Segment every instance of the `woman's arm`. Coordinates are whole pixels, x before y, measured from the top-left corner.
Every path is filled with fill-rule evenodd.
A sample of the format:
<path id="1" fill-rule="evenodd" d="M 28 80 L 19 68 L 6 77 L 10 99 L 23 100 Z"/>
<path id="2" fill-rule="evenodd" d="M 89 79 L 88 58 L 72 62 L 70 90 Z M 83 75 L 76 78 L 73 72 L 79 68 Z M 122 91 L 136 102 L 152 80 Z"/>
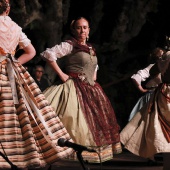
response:
<path id="1" fill-rule="evenodd" d="M 153 66 L 155 64 L 151 64 L 149 65 L 145 68 L 141 70 L 140 70 L 135 74 L 133 74 L 131 78 L 133 82 L 139 91 L 143 93 L 147 92 L 148 90 L 143 88 L 141 84 L 141 82 L 142 82 L 146 81 L 147 77 L 148 79 L 150 75 L 149 72 L 149 71 Z"/>
<path id="2" fill-rule="evenodd" d="M 18 59 L 18 61 L 22 64 L 24 64 L 32 59 L 36 54 L 36 53 L 35 49 L 31 43 L 29 45 L 23 48 L 24 52 Z"/>
<path id="3" fill-rule="evenodd" d="M 61 42 L 59 45 L 55 45 L 55 46 L 51 48 L 47 48 L 45 51 L 40 54 L 45 61 L 50 65 L 60 78 L 63 82 L 66 82 L 68 80 L 69 76 L 62 71 L 56 61 L 58 58 L 62 58 L 62 57 L 67 55 L 70 54 L 73 48 L 73 46 L 66 42 Z"/>
<path id="4" fill-rule="evenodd" d="M 139 91 L 143 93 L 147 92 L 148 90 L 143 88 L 141 85 L 142 84 L 139 84 L 136 80 L 132 78 L 132 80 Z"/>
<path id="5" fill-rule="evenodd" d="M 63 82 L 66 82 L 69 78 L 69 76 L 62 71 L 56 62 L 56 61 L 45 60 L 47 61 L 47 62 L 54 70 L 58 75 Z"/>

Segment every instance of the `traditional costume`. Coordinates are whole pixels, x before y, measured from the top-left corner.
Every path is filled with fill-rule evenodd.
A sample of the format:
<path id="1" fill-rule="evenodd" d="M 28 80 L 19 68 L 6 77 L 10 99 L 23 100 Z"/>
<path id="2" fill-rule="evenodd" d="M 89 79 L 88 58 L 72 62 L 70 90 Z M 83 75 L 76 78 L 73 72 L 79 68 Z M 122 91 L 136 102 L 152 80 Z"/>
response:
<path id="1" fill-rule="evenodd" d="M 79 44 L 73 37 L 72 39 L 55 46 L 53 48 L 49 48 L 41 54 L 45 59 L 53 61 L 65 56 L 65 60 L 64 58 L 66 72 L 71 78 L 61 85 L 55 85 L 47 89 L 44 94 L 47 99 L 53 107 L 57 115 L 61 120 L 68 131 L 71 137 L 76 143 L 90 147 L 97 150 L 100 154 L 100 157 L 96 153 L 83 152 L 82 154 L 84 159 L 90 162 L 100 162 L 100 158 L 103 162 L 113 158 L 113 154 L 112 145 L 117 146 L 116 152 L 120 152 L 121 149 L 119 135 L 119 126 L 116 119 L 114 111 L 109 100 L 106 96 L 100 85 L 96 82 L 93 79 L 97 66 L 97 59 L 94 48 L 90 44 L 84 45 Z"/>
<path id="2" fill-rule="evenodd" d="M 151 96 L 154 91 L 162 81 L 161 80 L 161 75 L 159 74 L 153 77 L 151 77 L 149 72 L 151 68 L 152 68 L 154 64 L 150 64 L 145 68 L 143 69 L 138 71 L 137 73 L 132 75 L 131 78 L 132 79 L 134 79 L 140 86 L 142 83 L 143 82 L 148 82 L 146 83 L 145 84 L 145 89 L 149 90 L 141 97 L 139 99 L 133 108 L 129 116 L 129 120 L 128 118 L 129 122 L 139 110 L 148 102 Z"/>
<path id="3" fill-rule="evenodd" d="M 167 52 L 163 58 L 158 61 L 158 63 L 153 66 L 150 71 L 150 75 L 156 75 L 161 72 L 162 83 L 156 89 L 151 97 L 149 101 L 131 120 L 125 127 L 120 134 L 121 141 L 124 145 L 124 147 L 133 153 L 142 157 L 149 158 L 153 158 L 154 155 L 158 153 L 166 153 L 170 152 L 170 96 L 170 85 L 169 87 L 170 81 L 170 52 Z"/>
<path id="4" fill-rule="evenodd" d="M 24 48 L 30 44 L 30 41 L 27 37 L 22 31 L 21 27 L 20 27 L 7 16 L 0 16 L 0 152 L 6 156 L 11 162 L 19 168 L 33 167 L 36 168 L 43 167 L 47 164 L 51 164 L 62 158 L 68 157 L 72 152 L 72 148 L 62 148 L 57 145 L 58 139 L 63 137 L 70 140 L 70 137 L 62 123 L 59 118 L 58 118 L 40 90 L 34 80 L 23 66 L 16 60 L 15 56 L 15 50 L 18 44 L 20 48 Z M 0 157 L 0 168 L 4 169 L 9 168 L 12 166 L 2 157 Z"/>

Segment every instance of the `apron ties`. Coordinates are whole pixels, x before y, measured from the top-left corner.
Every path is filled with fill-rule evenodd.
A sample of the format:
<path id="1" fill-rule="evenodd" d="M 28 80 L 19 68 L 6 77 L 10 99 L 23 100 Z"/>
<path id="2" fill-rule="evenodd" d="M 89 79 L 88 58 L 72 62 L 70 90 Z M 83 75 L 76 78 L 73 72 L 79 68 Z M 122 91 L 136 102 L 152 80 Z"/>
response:
<path id="1" fill-rule="evenodd" d="M 7 64 L 7 71 L 9 79 L 11 85 L 13 100 L 14 100 L 14 104 L 19 104 L 19 103 L 16 86 L 16 79 L 17 79 L 19 84 L 20 84 L 22 92 L 23 92 L 23 98 L 26 106 L 30 114 L 34 120 L 39 129 L 42 133 L 47 142 L 50 143 L 53 147 L 53 148 L 57 150 L 56 146 L 57 145 L 50 140 L 53 140 L 53 135 L 48 128 L 48 127 L 40 112 L 38 105 L 29 89 L 27 84 L 23 81 L 21 76 L 20 75 L 18 71 L 15 67 L 15 65 L 11 62 L 19 62 L 10 54 L 5 55 L 7 56 L 1 56 L 0 54 L 0 63 L 3 64 Z M 42 128 L 39 125 L 33 113 L 34 112 L 41 122 L 46 130 L 48 134 L 46 135 Z M 22 87 L 23 84 L 26 89 L 26 90 Z"/>
<path id="2" fill-rule="evenodd" d="M 12 95 L 14 103 L 15 104 L 19 104 L 18 98 L 17 91 L 16 87 L 15 74 L 12 63 L 11 61 L 18 62 L 16 59 L 9 54 L 5 55 L 7 56 L 0 56 L 0 62 L 3 64 L 7 63 L 7 71 L 9 79 L 9 81 L 11 85 Z"/>

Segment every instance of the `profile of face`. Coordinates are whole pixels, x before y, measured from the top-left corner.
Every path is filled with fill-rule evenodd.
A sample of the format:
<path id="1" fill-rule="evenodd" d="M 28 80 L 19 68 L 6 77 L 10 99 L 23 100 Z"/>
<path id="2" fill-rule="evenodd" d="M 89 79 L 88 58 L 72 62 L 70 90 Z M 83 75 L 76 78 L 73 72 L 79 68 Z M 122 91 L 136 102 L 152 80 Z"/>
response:
<path id="1" fill-rule="evenodd" d="M 9 15 L 10 9 L 10 0 L 6 0 L 6 1 L 8 5 L 7 9 L 6 10 L 6 15 Z"/>
<path id="2" fill-rule="evenodd" d="M 152 54 L 157 58 L 161 57 L 163 55 L 164 51 L 160 48 L 155 48 Z"/>
<path id="3" fill-rule="evenodd" d="M 158 47 L 154 49 L 151 53 L 149 59 L 151 63 L 155 63 L 158 59 L 162 58 L 163 54 L 164 56 L 164 51 L 160 48 Z"/>
<path id="4" fill-rule="evenodd" d="M 158 53 L 158 56 L 161 57 L 164 53 L 164 51 L 160 49 Z"/>
<path id="5" fill-rule="evenodd" d="M 85 43 L 87 38 L 89 37 L 89 33 L 90 29 L 89 27 L 89 23 L 85 18 L 81 18 L 75 21 L 74 22 L 72 28 L 72 33 L 76 39 L 80 42 Z"/>

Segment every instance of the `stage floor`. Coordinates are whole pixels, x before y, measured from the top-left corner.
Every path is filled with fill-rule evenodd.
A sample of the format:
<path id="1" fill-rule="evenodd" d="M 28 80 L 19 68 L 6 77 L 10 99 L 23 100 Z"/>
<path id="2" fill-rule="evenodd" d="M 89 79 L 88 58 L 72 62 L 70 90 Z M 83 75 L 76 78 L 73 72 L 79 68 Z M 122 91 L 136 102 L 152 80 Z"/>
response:
<path id="1" fill-rule="evenodd" d="M 124 150 L 123 153 L 114 156 L 113 160 L 112 160 L 102 163 L 102 167 L 100 164 L 91 164 L 85 163 L 85 168 L 88 170 L 162 170 L 163 168 L 163 161 L 162 154 L 159 154 L 155 156 L 156 161 L 157 159 L 157 164 L 150 164 L 147 159 L 142 158 L 135 155 L 131 153 L 126 150 Z M 64 160 L 60 161 L 51 166 L 51 170 L 84 170 L 81 165 L 78 161 L 67 161 Z M 42 170 L 44 170 L 43 168 Z"/>

